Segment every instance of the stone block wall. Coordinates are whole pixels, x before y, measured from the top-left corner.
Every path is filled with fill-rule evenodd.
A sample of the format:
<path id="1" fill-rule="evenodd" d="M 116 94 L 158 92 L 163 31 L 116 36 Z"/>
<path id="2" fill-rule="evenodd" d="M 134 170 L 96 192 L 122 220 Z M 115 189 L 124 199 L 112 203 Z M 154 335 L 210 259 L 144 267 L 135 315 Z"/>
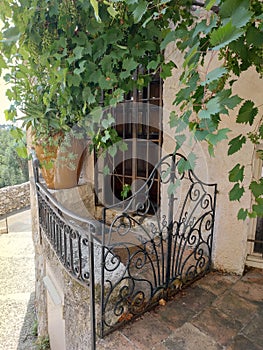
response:
<path id="1" fill-rule="evenodd" d="M 0 189 L 0 216 L 8 214 L 14 211 L 22 209 L 30 206 L 30 187 L 29 182 L 27 182 L 22 184 L 11 186 L 5 187 Z"/>

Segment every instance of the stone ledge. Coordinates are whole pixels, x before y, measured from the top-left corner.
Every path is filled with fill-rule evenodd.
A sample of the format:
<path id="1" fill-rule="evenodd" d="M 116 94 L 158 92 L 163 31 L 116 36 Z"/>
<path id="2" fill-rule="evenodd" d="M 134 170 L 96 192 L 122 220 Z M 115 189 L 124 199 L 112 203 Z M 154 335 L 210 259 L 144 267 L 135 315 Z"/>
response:
<path id="1" fill-rule="evenodd" d="M 0 189 L 0 196 L 1 200 L 0 205 L 0 217 L 22 209 L 26 208 L 30 206 L 30 187 L 29 182 L 27 182 L 22 184 L 11 186 L 4 187 Z"/>

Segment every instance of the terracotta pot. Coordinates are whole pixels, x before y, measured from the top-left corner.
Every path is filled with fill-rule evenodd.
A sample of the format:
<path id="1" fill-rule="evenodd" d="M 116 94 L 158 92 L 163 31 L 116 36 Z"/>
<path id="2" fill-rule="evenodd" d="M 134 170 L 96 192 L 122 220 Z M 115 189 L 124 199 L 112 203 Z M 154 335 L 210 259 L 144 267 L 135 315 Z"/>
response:
<path id="1" fill-rule="evenodd" d="M 83 139 L 79 140 L 79 139 L 70 137 L 70 142 L 65 143 L 63 141 L 61 146 L 50 146 L 44 147 L 40 144 L 36 144 L 35 147 L 36 154 L 40 162 L 41 166 L 41 172 L 46 184 L 49 189 L 65 189 L 74 187 L 78 185 L 78 183 L 83 163 L 85 156 L 85 142 Z"/>

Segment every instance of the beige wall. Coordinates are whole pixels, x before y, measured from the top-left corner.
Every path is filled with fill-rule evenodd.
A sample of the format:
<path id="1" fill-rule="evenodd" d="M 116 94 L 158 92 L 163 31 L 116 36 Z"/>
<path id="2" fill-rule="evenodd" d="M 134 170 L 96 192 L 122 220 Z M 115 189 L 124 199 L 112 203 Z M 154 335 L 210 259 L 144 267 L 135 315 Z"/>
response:
<path id="1" fill-rule="evenodd" d="M 227 157 L 228 145 L 229 140 L 225 140 L 218 145 L 215 152 L 215 157 L 211 158 L 207 151 L 207 145 L 203 143 L 194 144 L 194 150 L 199 156 L 198 165 L 196 170 L 202 180 L 215 183 L 216 182 L 218 186 L 215 227 L 214 237 L 213 258 L 214 267 L 218 269 L 240 274 L 243 272 L 247 251 L 247 238 L 253 226 L 251 220 L 241 221 L 237 220 L 237 213 L 240 207 L 250 207 L 252 199 L 248 192 L 239 202 L 230 202 L 228 199 L 228 193 L 233 185 L 228 180 L 228 173 L 236 163 L 245 164 L 245 170 L 246 184 L 249 184 L 252 176 L 257 171 L 253 166 L 253 160 L 255 156 L 255 150 L 249 141 L 244 145 L 241 152 L 237 153 Z M 234 93 L 236 93 L 241 97 L 253 100 L 256 106 L 262 105 L 263 96 L 263 80 L 258 78 L 257 74 L 252 68 L 242 74 L 234 86 Z M 174 71 L 173 76 L 165 81 L 164 88 L 164 150 L 170 150 L 174 147 L 173 138 L 173 131 L 169 129 L 168 123 L 170 111 L 174 110 L 173 102 L 175 95 L 179 88 L 178 79 L 181 73 L 180 69 Z M 248 132 L 253 129 L 247 125 L 241 124 L 237 126 L 235 122 L 238 109 L 231 111 L 229 116 L 222 116 L 221 128 L 228 128 L 232 130 L 229 135 L 229 139 L 239 135 L 245 128 Z M 175 45 L 170 45 L 167 51 L 167 55 L 171 55 L 179 68 L 182 61 L 179 53 L 175 51 Z M 215 55 L 209 58 L 210 65 L 209 70 L 213 69 L 219 64 Z M 188 144 L 183 150 L 186 154 L 190 148 Z M 262 116 L 262 106 L 260 108 Z"/>

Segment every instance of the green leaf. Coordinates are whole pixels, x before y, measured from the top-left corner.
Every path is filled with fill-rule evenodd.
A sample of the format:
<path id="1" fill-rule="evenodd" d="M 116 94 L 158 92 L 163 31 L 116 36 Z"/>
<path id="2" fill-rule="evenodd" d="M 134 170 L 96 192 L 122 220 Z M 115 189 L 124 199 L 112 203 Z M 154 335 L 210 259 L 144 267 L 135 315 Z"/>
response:
<path id="1" fill-rule="evenodd" d="M 74 74 L 79 75 L 84 72 L 86 68 L 85 65 L 86 61 L 84 60 L 80 62 L 79 63 L 79 68 L 75 68 L 74 70 Z M 64 70 L 62 70 L 58 72 L 63 72 L 59 74 L 67 75 L 64 72 Z"/>
<path id="2" fill-rule="evenodd" d="M 127 184 L 125 184 L 124 183 L 123 188 L 121 192 L 121 196 L 123 200 L 128 197 L 128 195 L 131 190 L 131 185 Z"/>
<path id="3" fill-rule="evenodd" d="M 250 26 L 247 31 L 246 39 L 248 44 L 249 45 L 253 45 L 259 48 L 263 45 L 263 37 L 262 30 L 261 32 L 258 28 L 251 26 Z"/>
<path id="4" fill-rule="evenodd" d="M 186 171 L 195 169 L 194 168 L 196 163 L 196 155 L 192 152 L 190 152 L 186 160 L 183 158 L 180 159 L 177 165 L 178 169 L 178 171 L 181 175 L 182 174 Z"/>
<path id="5" fill-rule="evenodd" d="M 105 73 L 111 70 L 113 62 L 111 56 L 109 55 L 105 55 L 100 62 L 101 67 L 103 72 Z"/>
<path id="6" fill-rule="evenodd" d="M 110 134 L 109 130 L 105 130 L 104 135 L 101 139 L 102 142 L 104 143 L 108 142 L 106 141 L 109 140 L 111 135 Z"/>
<path id="7" fill-rule="evenodd" d="M 218 0 L 207 0 L 205 4 L 205 7 L 207 11 L 210 11 L 213 6 L 216 5 L 217 1 Z"/>
<path id="8" fill-rule="evenodd" d="M 177 31 L 169 31 L 162 42 L 161 41 L 160 49 L 163 50 L 165 49 L 167 45 L 171 42 L 174 42 L 177 38 Z"/>
<path id="9" fill-rule="evenodd" d="M 232 109 L 236 107 L 242 100 L 243 99 L 238 96 L 239 95 L 235 95 L 225 100 L 223 100 L 220 102 L 230 109 Z"/>
<path id="10" fill-rule="evenodd" d="M 180 89 L 176 95 L 176 100 L 174 101 L 178 104 L 180 104 L 180 103 L 185 101 L 190 98 L 189 97 L 191 93 L 193 90 L 190 86 L 186 86 L 188 87 L 182 88 Z"/>
<path id="11" fill-rule="evenodd" d="M 217 80 L 223 76 L 223 75 L 227 73 L 227 69 L 223 67 L 219 67 L 217 68 L 216 68 L 212 71 L 207 74 L 206 79 L 205 81 L 201 83 L 201 85 L 205 85 L 211 83 L 213 81 Z"/>
<path id="12" fill-rule="evenodd" d="M 244 26 L 250 21 L 251 17 L 253 14 L 254 13 L 250 11 L 241 6 L 237 6 L 234 13 L 231 16 L 231 20 L 234 26 L 238 28 L 240 28 Z"/>
<path id="13" fill-rule="evenodd" d="M 108 148 L 109 155 L 110 154 L 113 158 L 117 153 L 117 146 L 118 145 L 114 144 Z"/>
<path id="14" fill-rule="evenodd" d="M 161 171 L 161 177 L 163 183 L 167 177 L 167 176 L 171 174 L 171 167 L 169 167 L 165 170 Z"/>
<path id="15" fill-rule="evenodd" d="M 6 62 L 5 61 L 1 55 L 0 53 L 0 74 L 1 76 L 2 69 L 7 68 Z"/>
<path id="16" fill-rule="evenodd" d="M 162 65 L 162 70 L 160 75 L 162 79 L 166 79 L 168 77 L 172 76 L 172 69 L 176 67 L 175 63 L 171 61 L 169 61 L 169 62 Z"/>
<path id="17" fill-rule="evenodd" d="M 110 170 L 108 166 L 109 165 L 105 165 L 103 169 L 103 173 L 106 177 L 106 175 L 110 175 Z"/>
<path id="18" fill-rule="evenodd" d="M 26 146 L 22 146 L 20 147 L 16 147 L 16 151 L 19 157 L 26 159 L 28 158 L 27 150 Z"/>
<path id="19" fill-rule="evenodd" d="M 224 1 L 223 1 L 220 7 L 220 16 L 222 16 L 222 18 L 227 18 L 232 16 L 235 12 L 238 7 L 241 7 L 248 10 L 249 6 L 249 2 L 246 0 L 226 0 Z"/>
<path id="20" fill-rule="evenodd" d="M 214 97 L 209 100 L 206 105 L 206 109 L 201 109 L 198 113 L 199 118 L 202 119 L 209 119 L 212 118 L 210 117 L 219 113 L 226 113 L 226 111 L 224 107 L 220 101 L 220 98 L 218 97 Z"/>
<path id="21" fill-rule="evenodd" d="M 258 112 L 258 108 L 256 107 L 254 107 L 254 102 L 250 101 L 245 101 L 245 102 L 241 107 L 238 114 L 236 121 L 238 123 L 249 123 L 251 126 L 253 123 L 254 119 Z"/>
<path id="22" fill-rule="evenodd" d="M 252 208 L 256 215 L 256 216 L 263 217 L 263 198 L 256 198 L 256 202 L 257 204 L 252 205 Z"/>
<path id="23" fill-rule="evenodd" d="M 78 47 L 75 47 L 73 51 L 75 58 L 76 59 L 81 59 L 83 55 L 82 55 L 84 48 L 85 47 L 76 46 Z"/>
<path id="24" fill-rule="evenodd" d="M 243 144 L 247 143 L 246 142 L 246 137 L 241 134 L 231 140 L 228 145 L 230 146 L 228 150 L 228 155 L 231 155 L 238 151 L 242 148 Z"/>
<path id="25" fill-rule="evenodd" d="M 101 20 L 99 16 L 99 14 L 98 1 L 96 0 L 90 0 L 90 2 L 94 10 L 95 17 L 98 22 L 101 22 Z"/>
<path id="26" fill-rule="evenodd" d="M 257 150 L 256 152 L 258 156 L 259 159 L 263 160 L 263 150 Z"/>
<path id="27" fill-rule="evenodd" d="M 4 42 L 11 43 L 18 41 L 19 37 L 20 37 L 20 33 L 18 28 L 16 27 L 9 27 L 8 29 L 3 32 L 3 38 L 5 38 Z"/>
<path id="28" fill-rule="evenodd" d="M 124 70 L 125 70 L 130 73 L 132 71 L 136 69 L 138 65 L 138 61 L 137 63 L 132 57 L 130 58 L 124 59 L 122 66 Z"/>
<path id="29" fill-rule="evenodd" d="M 259 134 L 261 139 L 263 139 L 263 125 L 262 123 L 259 127 Z"/>
<path id="30" fill-rule="evenodd" d="M 179 134 L 181 135 L 177 135 L 175 136 L 176 146 L 175 151 L 178 151 L 182 146 L 186 140 L 186 136 L 183 134 Z"/>
<path id="31" fill-rule="evenodd" d="M 72 75 L 68 75 L 67 78 L 67 82 L 68 86 L 74 86 L 78 87 L 80 85 L 81 81 L 81 77 L 78 75 L 74 74 Z"/>
<path id="32" fill-rule="evenodd" d="M 259 196 L 263 195 L 263 178 L 262 178 L 258 181 L 260 182 L 252 181 L 251 183 L 249 187 L 249 188 L 252 192 L 255 197 L 261 197 Z"/>
<path id="33" fill-rule="evenodd" d="M 114 84 L 116 81 L 116 77 L 111 73 L 107 75 L 109 76 L 104 76 L 102 75 L 100 76 L 98 81 L 101 89 L 106 90 L 112 89 Z"/>
<path id="34" fill-rule="evenodd" d="M 124 95 L 125 91 L 119 88 L 118 88 L 113 92 L 112 97 L 110 100 L 110 105 L 112 106 L 116 106 L 116 104 L 123 101 L 124 97 Z"/>
<path id="35" fill-rule="evenodd" d="M 193 170 L 195 168 L 196 162 L 197 157 L 195 153 L 191 152 L 188 155 L 187 160 L 190 166 L 189 170 L 190 169 Z"/>
<path id="36" fill-rule="evenodd" d="M 82 94 L 83 100 L 89 102 L 87 103 L 91 104 L 96 102 L 95 96 L 93 95 L 89 86 L 87 86 L 83 89 Z"/>
<path id="37" fill-rule="evenodd" d="M 168 189 L 167 191 L 169 196 L 177 194 L 176 193 L 176 191 L 179 186 L 180 188 L 180 179 L 176 179 L 175 183 L 172 183 L 172 182 L 169 184 Z"/>
<path id="38" fill-rule="evenodd" d="M 207 24 L 207 20 L 205 19 L 197 24 L 193 33 L 193 37 L 200 35 L 200 32 L 206 34 L 208 34 L 215 26 L 216 28 L 217 20 L 217 16 L 215 16 L 211 15 L 209 22 L 209 24 Z"/>
<path id="39" fill-rule="evenodd" d="M 233 169 L 229 171 L 229 181 L 232 182 L 238 182 L 238 181 L 242 182 L 244 178 L 244 166 L 241 167 L 240 164 L 238 164 L 233 167 L 235 168 L 231 168 Z"/>
<path id="40" fill-rule="evenodd" d="M 253 14 L 253 12 L 249 11 L 249 1 L 245 0 L 225 0 L 220 7 L 220 13 L 221 17 L 226 19 L 224 22 L 231 19 L 232 23 L 235 27 L 240 28 L 244 26 L 248 23 L 250 19 Z"/>
<path id="41" fill-rule="evenodd" d="M 248 217 L 251 218 L 256 218 L 257 216 L 256 212 L 252 210 L 252 212 L 248 212 Z M 253 206 L 252 207 L 253 209 Z"/>
<path id="42" fill-rule="evenodd" d="M 120 141 L 119 143 L 118 141 L 118 146 L 121 151 L 124 152 L 128 150 L 128 144 L 126 142 L 122 141 Z"/>
<path id="43" fill-rule="evenodd" d="M 198 55 L 199 55 L 199 43 L 195 44 L 192 48 L 191 46 L 190 50 L 186 53 L 185 58 L 183 64 L 183 68 L 187 69 L 186 68 L 186 67 L 190 68 L 190 64 L 192 63 L 194 57 Z"/>
<path id="44" fill-rule="evenodd" d="M 224 109 L 221 103 L 220 104 L 220 99 L 218 97 L 214 97 L 207 102 L 206 107 L 209 114 L 214 115 L 218 113 L 222 113 L 224 110 Z"/>
<path id="45" fill-rule="evenodd" d="M 229 138 L 228 137 L 227 135 L 231 130 L 227 128 L 225 128 L 217 131 L 217 133 L 210 134 L 206 136 L 206 140 L 214 146 L 218 143 L 225 139 Z"/>
<path id="46" fill-rule="evenodd" d="M 103 119 L 101 125 L 102 123 L 103 128 L 106 129 L 113 125 L 115 122 L 115 120 L 111 114 L 108 114 L 107 119 Z"/>
<path id="47" fill-rule="evenodd" d="M 139 4 L 138 4 L 133 12 L 134 20 L 135 23 L 137 23 L 141 20 L 143 16 L 146 12 L 148 7 L 148 2 L 146 1 L 140 1 Z"/>
<path id="48" fill-rule="evenodd" d="M 230 201 L 234 201 L 237 200 L 239 201 L 243 195 L 245 191 L 243 185 L 241 188 L 239 184 L 240 183 L 236 183 L 232 189 L 231 189 L 229 193 L 229 197 Z"/>
<path id="49" fill-rule="evenodd" d="M 186 114 L 188 113 L 186 112 L 184 113 L 182 117 L 178 117 L 175 113 L 176 112 L 171 112 L 170 117 L 169 124 L 171 128 L 176 128 L 176 133 L 180 133 L 186 129 L 188 125 L 188 123 L 184 121 L 185 116 L 187 118 Z M 190 113 L 191 115 L 191 111 L 187 111 Z"/>
<path id="50" fill-rule="evenodd" d="M 176 111 L 172 111 L 170 114 L 169 119 L 169 124 L 170 128 L 173 128 L 177 126 L 178 122 L 178 117 L 176 113 L 174 112 Z"/>
<path id="51" fill-rule="evenodd" d="M 155 60 L 150 61 L 147 66 L 147 69 L 150 70 L 156 70 L 159 64 L 160 64 L 160 60 L 158 56 L 158 59 L 154 61 Z"/>
<path id="52" fill-rule="evenodd" d="M 224 47 L 231 42 L 236 40 L 242 35 L 244 31 L 242 29 L 234 27 L 231 22 L 230 20 L 228 23 L 221 27 L 220 27 L 212 32 L 210 38 L 210 42 L 212 46 L 212 50 L 219 50 L 219 49 Z"/>
<path id="53" fill-rule="evenodd" d="M 93 120 L 94 123 L 98 123 L 101 119 L 103 115 L 103 111 L 101 107 L 96 107 L 90 112 L 91 118 L 89 119 Z"/>
<path id="54" fill-rule="evenodd" d="M 245 220 L 247 218 L 248 214 L 248 210 L 246 208 L 245 210 L 242 208 L 241 208 L 238 213 L 238 220 Z"/>
<path id="55" fill-rule="evenodd" d="M 107 8 L 108 13 L 114 18 L 115 18 L 118 13 L 118 11 L 116 11 L 112 4 Z"/>
<path id="56" fill-rule="evenodd" d="M 209 112 L 205 109 L 201 109 L 198 113 L 198 117 L 201 119 L 210 119 L 211 116 Z"/>

